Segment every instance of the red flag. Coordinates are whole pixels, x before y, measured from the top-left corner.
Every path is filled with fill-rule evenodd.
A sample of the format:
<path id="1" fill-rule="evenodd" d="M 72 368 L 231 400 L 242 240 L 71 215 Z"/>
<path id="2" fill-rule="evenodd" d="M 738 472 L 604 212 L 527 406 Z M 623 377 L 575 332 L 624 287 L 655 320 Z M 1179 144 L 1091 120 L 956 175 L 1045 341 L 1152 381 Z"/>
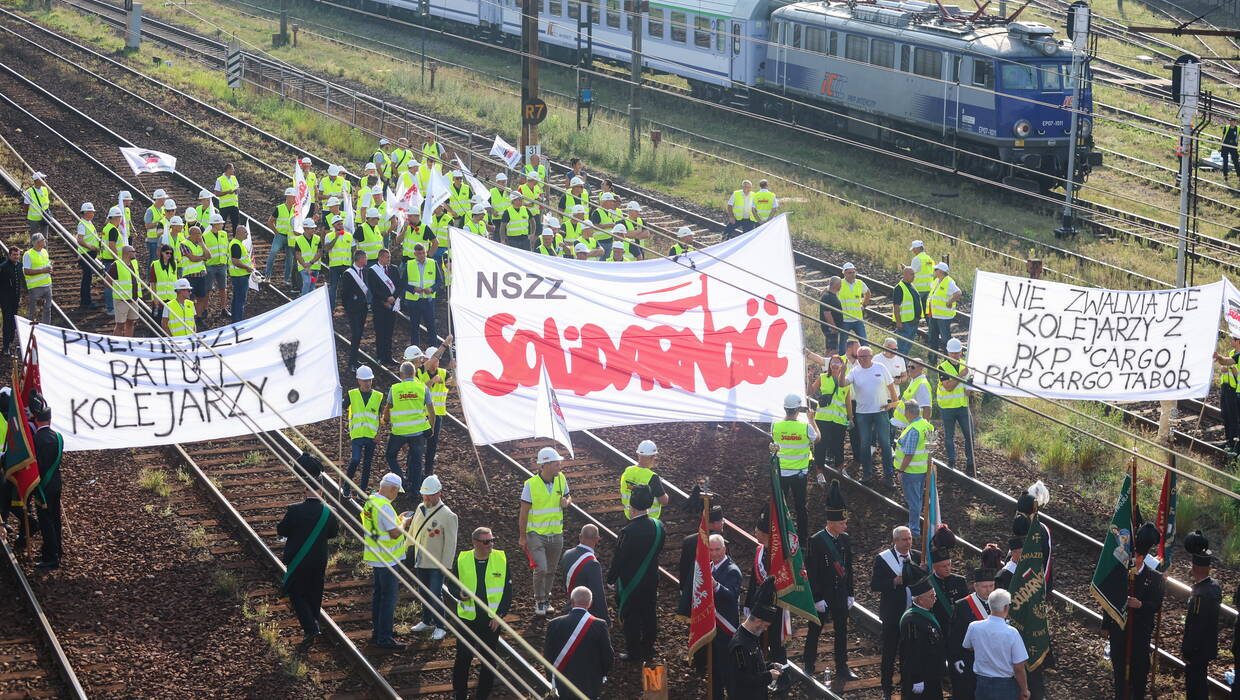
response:
<path id="1" fill-rule="evenodd" d="M 710 497 L 703 497 L 703 509 L 699 526 L 692 585 L 689 639 L 689 655 L 692 656 L 698 649 L 712 641 L 716 632 L 716 614 L 714 600 L 714 585 L 708 547 L 708 527 L 710 507 Z"/>
<path id="2" fill-rule="evenodd" d="M 6 476 L 15 486 L 13 505 L 24 505 L 28 500 L 30 495 L 39 485 L 39 470 L 35 457 L 30 424 L 26 417 L 26 406 L 30 391 L 41 388 L 34 337 L 32 333 L 24 364 L 24 372 L 20 374 L 16 365 L 12 369 L 12 388 L 8 409 L 8 425 L 4 466 Z"/>

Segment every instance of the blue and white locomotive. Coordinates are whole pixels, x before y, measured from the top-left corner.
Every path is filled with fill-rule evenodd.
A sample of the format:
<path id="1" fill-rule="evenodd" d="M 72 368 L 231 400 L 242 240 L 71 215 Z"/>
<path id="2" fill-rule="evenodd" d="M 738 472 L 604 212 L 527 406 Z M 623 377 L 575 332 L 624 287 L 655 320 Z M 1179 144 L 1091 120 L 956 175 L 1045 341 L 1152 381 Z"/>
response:
<path id="1" fill-rule="evenodd" d="M 643 63 L 646 69 L 685 77 L 696 96 L 773 114 L 853 138 L 864 138 L 921 158 L 1030 188 L 1051 188 L 1066 175 L 1070 140 L 1072 45 L 1056 39 L 1052 28 L 1036 22 L 1020 22 L 917 0 L 855 0 L 851 2 L 799 2 L 781 5 L 771 0 L 699 0 L 692 4 L 651 0 L 644 18 Z M 573 62 L 586 44 L 582 12 L 588 12 L 594 57 L 628 64 L 633 19 L 631 0 L 538 0 L 541 52 Z M 362 0 L 363 4 L 408 9 L 449 30 L 515 46 L 519 44 L 521 0 Z M 1081 108 L 1075 178 L 1082 180 L 1101 159 L 1093 149 L 1089 79 L 1076 99 Z"/>

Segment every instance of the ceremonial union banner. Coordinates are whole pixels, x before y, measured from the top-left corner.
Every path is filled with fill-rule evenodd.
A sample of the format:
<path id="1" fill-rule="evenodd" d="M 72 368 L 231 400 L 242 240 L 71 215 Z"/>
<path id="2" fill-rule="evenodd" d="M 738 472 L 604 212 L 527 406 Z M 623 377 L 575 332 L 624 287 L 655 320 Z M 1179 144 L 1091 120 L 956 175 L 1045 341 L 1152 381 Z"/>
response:
<path id="1" fill-rule="evenodd" d="M 1202 397 L 1208 393 L 1212 374 L 1212 358 L 1223 300 L 1224 283 L 1161 291 L 1126 291 L 1081 287 L 977 271 L 967 362 L 975 371 L 974 383 L 998 394 L 1025 396 L 1032 394 L 1051 398 L 1111 400 L 1157 400 Z"/>
<path id="2" fill-rule="evenodd" d="M 18 320 L 22 343 L 27 342 L 32 328 L 37 340 L 43 391 L 52 409 L 52 427 L 63 434 L 66 451 L 135 447 L 219 439 L 283 428 L 339 416 L 342 403 L 326 288 L 321 289 L 259 316 L 185 338 L 127 338 L 82 332 Z"/>
<path id="3" fill-rule="evenodd" d="M 175 172 L 177 159 L 173 156 L 162 152 L 147 149 L 132 147 L 119 147 L 121 152 L 135 175 L 146 173 Z"/>
<path id="4" fill-rule="evenodd" d="M 671 260 L 662 258 L 635 262 L 578 261 L 521 251 L 457 229 L 452 229 L 453 271 L 451 307 L 458 350 L 458 379 L 464 411 L 475 444 L 487 444 L 534 436 L 534 418 L 544 366 L 570 430 L 672 421 L 765 421 L 780 415 L 784 395 L 804 392 L 804 361 L 798 297 L 786 220 L 781 216 L 747 234 Z"/>

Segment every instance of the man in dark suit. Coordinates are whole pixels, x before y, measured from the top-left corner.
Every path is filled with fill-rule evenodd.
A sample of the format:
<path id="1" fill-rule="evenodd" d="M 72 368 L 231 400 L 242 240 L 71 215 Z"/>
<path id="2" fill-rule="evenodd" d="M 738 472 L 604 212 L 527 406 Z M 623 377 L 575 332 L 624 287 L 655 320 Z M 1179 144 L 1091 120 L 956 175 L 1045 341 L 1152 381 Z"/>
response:
<path id="1" fill-rule="evenodd" d="M 848 615 L 854 601 L 853 556 L 847 531 L 847 511 L 838 478 L 830 484 L 826 505 L 826 526 L 810 538 L 806 567 L 817 610 L 824 623 L 829 615 L 834 623 L 834 681 L 858 680 L 858 676 L 847 667 Z M 810 623 L 802 660 L 806 672 L 813 673 L 816 665 L 818 640 L 823 626 Z"/>
<path id="2" fill-rule="evenodd" d="M 596 525 L 588 523 L 582 526 L 579 537 L 579 545 L 565 551 L 560 560 L 559 570 L 565 572 L 565 590 L 570 592 L 579 586 L 588 588 L 593 598 L 589 608 L 590 614 L 609 624 L 610 620 L 605 595 L 601 565 L 597 557 L 596 549 L 600 536 Z"/>
<path id="3" fill-rule="evenodd" d="M 290 505 L 277 527 L 277 535 L 286 539 L 282 560 L 286 566 L 284 586 L 304 633 L 301 649 L 308 648 L 321 633 L 318 620 L 322 599 L 327 557 L 327 541 L 338 534 L 338 523 L 328 506 L 322 502 L 314 490 L 321 472 L 321 462 L 304 452 L 297 462 L 299 472 L 308 482 L 306 498 L 300 503 Z"/>
<path id="4" fill-rule="evenodd" d="M 1148 521 L 1137 530 L 1133 543 L 1137 571 L 1131 585 L 1132 589 L 1128 602 L 1126 626 L 1121 627 L 1107 615 L 1103 616 L 1104 626 L 1108 632 L 1116 700 L 1143 700 L 1148 686 L 1148 674 L 1150 666 L 1150 643 L 1159 611 L 1163 602 L 1165 590 L 1163 576 L 1156 569 L 1156 559 L 1147 563 L 1148 552 L 1160 539 L 1158 528 Z M 1129 635 L 1127 627 L 1132 626 L 1131 669 L 1126 668 Z"/>
<path id="5" fill-rule="evenodd" d="M 360 343 L 364 331 L 367 314 L 367 297 L 368 285 L 366 279 L 366 266 L 367 257 L 365 251 L 357 250 L 353 256 L 353 263 L 341 276 L 339 280 L 341 300 L 350 328 L 350 345 L 348 363 L 349 368 L 355 370 L 359 364 Z"/>
<path id="6" fill-rule="evenodd" d="M 708 543 L 708 550 L 714 584 L 714 603 L 716 614 L 716 633 L 712 641 L 713 667 L 712 697 L 718 700 L 724 698 L 724 690 L 731 685 L 731 668 L 728 662 L 728 648 L 739 624 L 739 603 L 742 579 L 742 573 L 727 553 L 726 542 L 721 534 L 711 534 Z"/>
<path id="7" fill-rule="evenodd" d="M 894 690 L 893 680 L 899 643 L 899 626 L 901 617 L 911 604 L 911 595 L 908 591 L 909 580 L 905 577 L 910 565 L 920 565 L 920 555 L 912 549 L 913 537 L 910 529 L 906 526 L 898 526 L 892 530 L 892 546 L 875 556 L 869 590 L 880 594 L 879 611 L 881 626 L 881 658 L 880 675 L 884 700 L 889 700 Z"/>
<path id="8" fill-rule="evenodd" d="M 12 341 L 16 336 L 16 325 L 15 318 L 18 311 L 20 298 L 24 287 L 24 275 L 22 269 L 22 250 L 15 245 L 10 245 L 7 258 L 0 265 L 0 311 L 3 315 L 3 348 L 0 353 L 7 355 L 10 351 Z"/>
<path id="9" fill-rule="evenodd" d="M 926 572 L 919 569 L 909 587 L 913 597 L 912 605 L 902 616 L 900 624 L 901 697 L 919 700 L 942 700 L 942 684 L 947 658 L 945 637 L 937 618 L 931 611 L 936 601 L 935 590 Z"/>
<path id="10" fill-rule="evenodd" d="M 688 617 L 690 613 L 692 588 L 692 582 L 698 535 L 696 528 L 692 533 L 684 537 L 681 547 L 677 573 L 681 584 L 678 603 L 678 614 Z M 724 519 L 722 506 L 712 505 L 708 520 L 708 535 L 724 531 Z M 700 500 L 696 511 L 700 512 Z M 694 520 L 695 525 L 700 521 Z"/>
<path id="11" fill-rule="evenodd" d="M 657 627 L 657 610 L 658 556 L 664 545 L 664 529 L 659 520 L 649 518 L 647 511 L 653 503 L 653 497 L 648 485 L 638 484 L 633 487 L 630 496 L 631 520 L 620 532 L 614 561 L 608 571 L 607 582 L 616 586 L 618 617 L 623 625 L 627 650 L 619 655 L 622 660 L 645 663 L 653 661 Z"/>
<path id="12" fill-rule="evenodd" d="M 397 286 L 399 282 L 399 273 L 397 268 L 390 264 L 391 253 L 385 248 L 380 251 L 376 263 L 367 269 L 365 278 L 370 295 L 371 309 L 373 314 L 376 340 L 376 359 L 382 364 L 389 365 L 394 364 L 391 354 L 392 335 L 395 321 L 397 293 Z"/>
<path id="13" fill-rule="evenodd" d="M 1205 700 L 1209 697 L 1208 666 L 1217 656 L 1219 643 L 1218 622 L 1221 603 L 1221 587 L 1210 575 L 1213 559 L 1208 540 L 1200 531 L 1195 531 L 1184 538 L 1184 550 L 1191 555 L 1191 576 L 1194 582 L 1188 599 L 1181 656 L 1185 662 L 1185 695 L 1188 700 Z"/>
<path id="14" fill-rule="evenodd" d="M 592 615 L 589 611 L 592 607 L 593 595 L 587 586 L 578 586 L 570 591 L 571 610 L 566 614 L 553 619 L 547 624 L 543 653 L 579 690 L 592 700 L 600 697 L 605 678 L 610 671 L 613 659 L 613 651 L 606 622 Z M 567 697 L 570 693 L 560 694 Z"/>

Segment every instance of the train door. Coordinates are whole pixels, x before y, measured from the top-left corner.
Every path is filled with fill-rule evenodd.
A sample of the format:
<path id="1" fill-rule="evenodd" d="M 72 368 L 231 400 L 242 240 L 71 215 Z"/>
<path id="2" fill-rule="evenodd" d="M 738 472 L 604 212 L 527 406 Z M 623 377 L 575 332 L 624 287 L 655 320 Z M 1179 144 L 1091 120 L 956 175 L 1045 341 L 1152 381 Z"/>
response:
<path id="1" fill-rule="evenodd" d="M 943 135 L 954 134 L 958 128 L 960 108 L 960 83 L 963 57 L 955 54 L 945 53 L 947 63 L 946 80 L 943 81 Z"/>
<path id="2" fill-rule="evenodd" d="M 719 25 L 726 30 L 720 33 L 726 38 L 723 47 L 727 54 L 729 65 L 729 74 L 731 81 L 735 84 L 743 84 L 748 82 L 745 67 L 745 55 L 742 51 L 742 46 L 744 27 L 740 22 L 733 21 L 729 24 L 727 20 L 719 20 Z"/>
<path id="3" fill-rule="evenodd" d="M 788 52 L 788 45 L 791 40 L 791 25 L 787 22 L 780 21 L 775 24 L 776 30 L 775 47 L 776 55 L 775 78 L 777 90 L 782 94 L 786 91 L 786 87 Z"/>

